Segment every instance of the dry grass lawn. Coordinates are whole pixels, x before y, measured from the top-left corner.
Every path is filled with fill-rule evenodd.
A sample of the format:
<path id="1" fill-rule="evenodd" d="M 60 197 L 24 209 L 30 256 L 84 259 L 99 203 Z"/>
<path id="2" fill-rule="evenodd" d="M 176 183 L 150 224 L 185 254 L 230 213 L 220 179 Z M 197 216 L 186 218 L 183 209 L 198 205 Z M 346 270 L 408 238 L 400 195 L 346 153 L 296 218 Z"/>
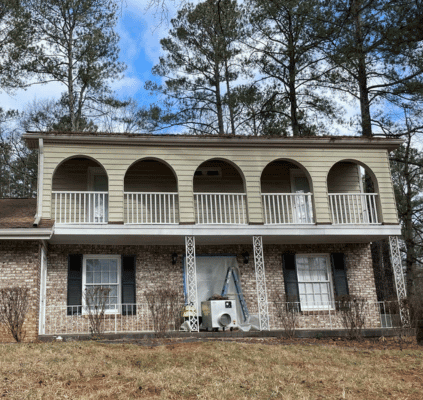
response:
<path id="1" fill-rule="evenodd" d="M 375 349 L 363 347 L 349 347 L 310 343 L 291 344 L 265 341 L 250 342 L 220 342 L 182 343 L 175 341 L 164 345 L 152 347 L 133 344 L 114 344 L 94 342 L 47 343 L 31 344 L 0 344 L 0 397 L 11 399 L 227 399 L 389 399 L 423 399 L 423 352 L 417 348 L 389 349 Z"/>

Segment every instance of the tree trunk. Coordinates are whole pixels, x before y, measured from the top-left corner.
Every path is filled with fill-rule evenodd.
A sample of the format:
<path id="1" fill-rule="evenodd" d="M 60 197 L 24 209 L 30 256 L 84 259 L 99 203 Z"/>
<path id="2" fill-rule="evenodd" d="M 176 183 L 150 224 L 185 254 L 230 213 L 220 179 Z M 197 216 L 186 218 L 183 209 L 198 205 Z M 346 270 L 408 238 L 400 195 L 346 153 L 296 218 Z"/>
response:
<path id="1" fill-rule="evenodd" d="M 214 72 L 215 77 L 216 99 L 216 104 L 218 119 L 218 128 L 220 136 L 225 134 L 224 130 L 223 119 L 222 105 L 220 89 L 219 63 L 215 63 Z"/>
<path id="2" fill-rule="evenodd" d="M 358 63 L 357 72 L 359 90 L 360 102 L 361 119 L 362 131 L 362 136 L 368 137 L 372 137 L 372 132 L 370 108 L 369 95 L 367 79 L 366 57 L 363 46 L 364 39 L 362 29 L 362 22 L 360 12 L 361 0 L 353 0 L 351 8 L 354 20 L 355 36 L 355 43 L 357 62 Z"/>
<path id="3" fill-rule="evenodd" d="M 231 130 L 233 135 L 235 135 L 236 134 L 235 127 L 232 96 L 230 88 L 229 77 L 229 72 L 228 61 L 226 57 L 225 58 L 225 76 L 227 89 L 228 103 L 229 112 L 230 116 Z"/>
<path id="4" fill-rule="evenodd" d="M 288 72 L 289 74 L 289 85 L 288 83 L 289 91 L 290 110 L 291 124 L 293 133 L 293 137 L 300 136 L 300 132 L 298 120 L 297 100 L 296 95 L 296 65 L 294 45 L 294 40 L 292 32 L 292 22 L 293 21 L 289 20 L 289 31 L 290 33 L 288 46 L 289 58 Z"/>

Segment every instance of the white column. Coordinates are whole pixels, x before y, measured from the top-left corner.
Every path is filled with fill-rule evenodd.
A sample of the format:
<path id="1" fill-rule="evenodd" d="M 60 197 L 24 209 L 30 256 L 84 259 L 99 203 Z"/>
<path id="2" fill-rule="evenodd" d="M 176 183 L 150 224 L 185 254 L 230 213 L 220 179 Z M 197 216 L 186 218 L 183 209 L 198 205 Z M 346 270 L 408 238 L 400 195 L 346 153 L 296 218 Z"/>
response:
<path id="1" fill-rule="evenodd" d="M 195 243 L 195 236 L 185 236 L 186 256 L 186 263 L 187 285 L 187 289 L 188 305 L 191 305 L 196 311 L 196 315 L 189 315 L 189 320 L 191 331 L 199 331 L 199 323 L 198 314 L 199 312 L 197 296 L 197 289 L 196 266 Z"/>
<path id="2" fill-rule="evenodd" d="M 46 306 L 46 291 L 47 269 L 47 248 L 45 244 L 41 244 L 40 271 L 40 294 L 39 317 L 39 335 L 45 334 L 45 328 Z"/>
<path id="3" fill-rule="evenodd" d="M 261 236 L 253 236 L 254 257 L 256 277 L 259 318 L 260 328 L 261 331 L 270 330 L 268 307 L 267 292 L 266 287 L 265 272 L 263 252 L 263 245 Z"/>
<path id="4" fill-rule="evenodd" d="M 399 307 L 401 322 L 403 326 L 409 326 L 410 322 L 408 312 L 405 307 L 404 302 L 407 296 L 406 293 L 406 287 L 404 278 L 403 269 L 399 246 L 398 237 L 394 236 L 390 236 L 389 238 L 391 258 L 391 262 L 394 274 L 397 296 L 399 304 Z"/>

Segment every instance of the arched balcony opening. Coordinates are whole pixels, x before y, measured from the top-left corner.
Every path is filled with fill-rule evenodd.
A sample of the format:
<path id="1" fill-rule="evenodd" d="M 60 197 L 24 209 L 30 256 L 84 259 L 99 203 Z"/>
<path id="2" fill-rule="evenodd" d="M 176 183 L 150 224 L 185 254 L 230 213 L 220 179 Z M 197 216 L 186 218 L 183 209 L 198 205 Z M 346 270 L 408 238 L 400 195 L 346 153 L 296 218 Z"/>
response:
<path id="1" fill-rule="evenodd" d="M 307 170 L 299 164 L 286 160 L 276 160 L 267 165 L 262 172 L 261 181 L 261 188 L 263 207 L 264 220 L 265 224 L 314 224 L 313 209 L 312 182 Z"/>
<path id="2" fill-rule="evenodd" d="M 127 171 L 124 180 L 124 221 L 128 224 L 175 224 L 179 222 L 178 187 L 176 175 L 172 169 L 165 163 L 154 159 L 146 159 L 135 162 Z"/>
<path id="3" fill-rule="evenodd" d="M 248 224 L 247 207 L 244 178 L 238 167 L 224 160 L 210 160 L 201 164 L 195 172 L 193 180 L 196 224 Z"/>
<path id="4" fill-rule="evenodd" d="M 82 156 L 68 159 L 61 163 L 56 169 L 53 175 L 52 184 L 52 213 L 56 224 L 102 224 L 108 222 L 108 177 L 106 171 L 100 163 L 88 157 Z"/>
<path id="5" fill-rule="evenodd" d="M 377 180 L 373 172 L 365 165 L 355 161 L 346 160 L 335 163 L 330 170 L 327 177 L 327 184 L 329 200 L 330 213 L 333 224 L 380 224 L 380 211 L 378 195 L 378 187 Z"/>

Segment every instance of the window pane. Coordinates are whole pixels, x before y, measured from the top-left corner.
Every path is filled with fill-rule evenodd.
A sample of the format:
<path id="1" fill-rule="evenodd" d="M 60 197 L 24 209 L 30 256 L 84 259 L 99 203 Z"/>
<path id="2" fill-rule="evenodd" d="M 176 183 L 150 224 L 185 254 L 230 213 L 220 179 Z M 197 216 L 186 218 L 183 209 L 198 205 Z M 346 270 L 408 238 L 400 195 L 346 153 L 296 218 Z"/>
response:
<path id="1" fill-rule="evenodd" d="M 93 283 L 93 272 L 88 272 L 87 270 L 86 277 L 86 283 Z"/>
<path id="2" fill-rule="evenodd" d="M 298 281 L 301 304 L 304 309 L 327 309 L 332 298 L 330 282 L 330 275 L 329 264 L 326 256 L 297 256 L 296 260 Z"/>

